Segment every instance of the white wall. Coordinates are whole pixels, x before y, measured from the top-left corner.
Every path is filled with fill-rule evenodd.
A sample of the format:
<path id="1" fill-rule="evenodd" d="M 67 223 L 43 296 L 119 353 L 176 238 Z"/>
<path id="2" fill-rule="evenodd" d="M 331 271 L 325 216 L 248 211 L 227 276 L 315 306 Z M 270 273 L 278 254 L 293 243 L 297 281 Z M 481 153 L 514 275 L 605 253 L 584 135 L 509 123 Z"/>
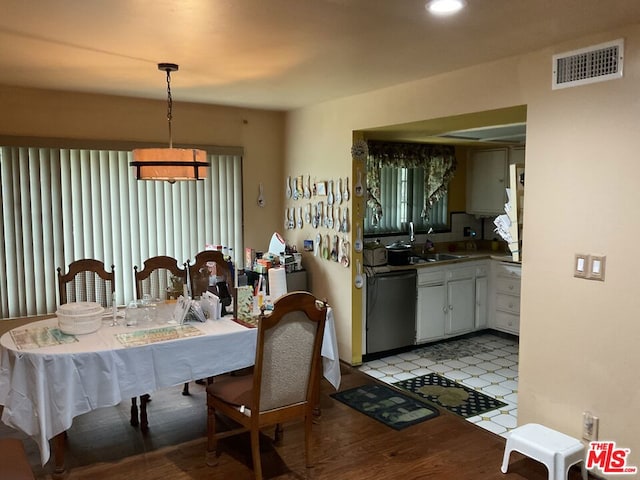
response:
<path id="1" fill-rule="evenodd" d="M 617 445 L 632 449 L 629 464 L 640 466 L 640 389 L 638 385 L 640 366 L 640 337 L 638 275 L 640 264 L 633 241 L 640 237 L 640 226 L 636 210 L 640 202 L 640 190 L 637 184 L 640 173 L 636 144 L 640 134 L 640 98 L 637 87 L 640 73 L 640 26 L 581 39 L 534 53 L 295 111 L 288 115 L 285 173 L 313 171 L 325 176 L 351 174 L 351 134 L 354 130 L 526 104 L 528 109 L 527 130 L 527 173 L 521 318 L 519 423 L 539 422 L 579 438 L 581 434 L 581 413 L 587 409 L 600 417 L 600 439 L 616 440 Z M 551 55 L 622 37 L 626 38 L 624 79 L 557 91 L 551 91 Z M 352 276 L 338 267 L 310 257 L 307 262 L 319 291 L 335 306 L 341 358 L 348 361 L 359 356 L 359 320 L 350 318 L 361 300 L 358 290 L 351 288 Z M 605 283 L 575 279 L 572 275 L 573 259 L 576 252 L 607 254 Z M 305 231 L 289 234 L 292 239 L 304 238 Z"/>

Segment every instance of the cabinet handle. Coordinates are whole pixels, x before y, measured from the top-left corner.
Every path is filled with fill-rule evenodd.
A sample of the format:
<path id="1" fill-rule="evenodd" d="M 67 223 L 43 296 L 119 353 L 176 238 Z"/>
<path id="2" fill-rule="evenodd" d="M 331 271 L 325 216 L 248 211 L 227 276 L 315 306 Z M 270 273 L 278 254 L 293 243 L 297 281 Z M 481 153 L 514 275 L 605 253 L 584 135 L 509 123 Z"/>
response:
<path id="1" fill-rule="evenodd" d="M 453 310 L 453 306 L 451 305 L 449 305 L 448 309 L 449 307 L 449 311 L 452 311 Z"/>

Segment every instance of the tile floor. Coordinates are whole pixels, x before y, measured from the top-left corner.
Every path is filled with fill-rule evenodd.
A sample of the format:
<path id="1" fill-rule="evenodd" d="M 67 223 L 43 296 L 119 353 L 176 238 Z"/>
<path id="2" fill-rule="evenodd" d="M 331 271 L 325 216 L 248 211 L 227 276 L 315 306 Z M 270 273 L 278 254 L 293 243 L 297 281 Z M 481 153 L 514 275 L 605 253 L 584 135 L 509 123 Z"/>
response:
<path id="1" fill-rule="evenodd" d="M 517 426 L 518 351 L 518 344 L 517 340 L 500 336 L 490 333 L 483 333 L 477 336 L 417 347 L 411 351 L 366 362 L 360 367 L 361 371 L 386 383 L 391 383 L 431 373 L 436 373 L 507 403 L 505 407 L 466 419 L 501 436 Z"/>

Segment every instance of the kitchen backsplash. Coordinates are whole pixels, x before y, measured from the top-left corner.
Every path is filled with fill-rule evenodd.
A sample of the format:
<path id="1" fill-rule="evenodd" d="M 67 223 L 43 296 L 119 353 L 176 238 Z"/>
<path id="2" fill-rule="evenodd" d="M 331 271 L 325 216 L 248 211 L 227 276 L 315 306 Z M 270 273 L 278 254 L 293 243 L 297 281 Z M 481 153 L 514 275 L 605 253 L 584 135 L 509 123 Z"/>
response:
<path id="1" fill-rule="evenodd" d="M 464 236 L 467 227 L 472 231 L 476 233 L 475 240 L 486 240 L 490 241 L 497 237 L 494 231 L 493 217 L 480 218 L 463 212 L 451 213 L 451 231 L 442 233 L 438 233 L 424 234 L 420 233 L 416 234 L 415 244 L 424 244 L 427 238 L 436 244 L 450 242 L 465 242 L 471 240 L 471 236 Z M 381 243 L 388 245 L 397 241 L 409 241 L 409 232 L 404 235 L 394 236 L 387 236 L 380 238 Z M 376 238 L 367 236 L 366 241 L 370 241 Z"/>

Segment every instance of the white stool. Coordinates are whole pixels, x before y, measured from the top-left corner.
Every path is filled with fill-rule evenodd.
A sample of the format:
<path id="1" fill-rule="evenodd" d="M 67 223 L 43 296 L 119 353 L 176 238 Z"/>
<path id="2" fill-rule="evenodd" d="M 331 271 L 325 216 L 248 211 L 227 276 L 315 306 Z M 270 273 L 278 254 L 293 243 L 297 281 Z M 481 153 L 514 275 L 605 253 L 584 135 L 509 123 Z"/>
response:
<path id="1" fill-rule="evenodd" d="M 569 467 L 582 461 L 581 471 L 583 480 L 587 480 L 587 475 L 584 465 L 584 445 L 578 440 L 569 436 L 538 424 L 527 424 L 516 428 L 508 433 L 501 470 L 503 474 L 508 471 L 510 453 L 514 450 L 546 465 L 549 473 L 548 480 L 567 480 Z"/>

